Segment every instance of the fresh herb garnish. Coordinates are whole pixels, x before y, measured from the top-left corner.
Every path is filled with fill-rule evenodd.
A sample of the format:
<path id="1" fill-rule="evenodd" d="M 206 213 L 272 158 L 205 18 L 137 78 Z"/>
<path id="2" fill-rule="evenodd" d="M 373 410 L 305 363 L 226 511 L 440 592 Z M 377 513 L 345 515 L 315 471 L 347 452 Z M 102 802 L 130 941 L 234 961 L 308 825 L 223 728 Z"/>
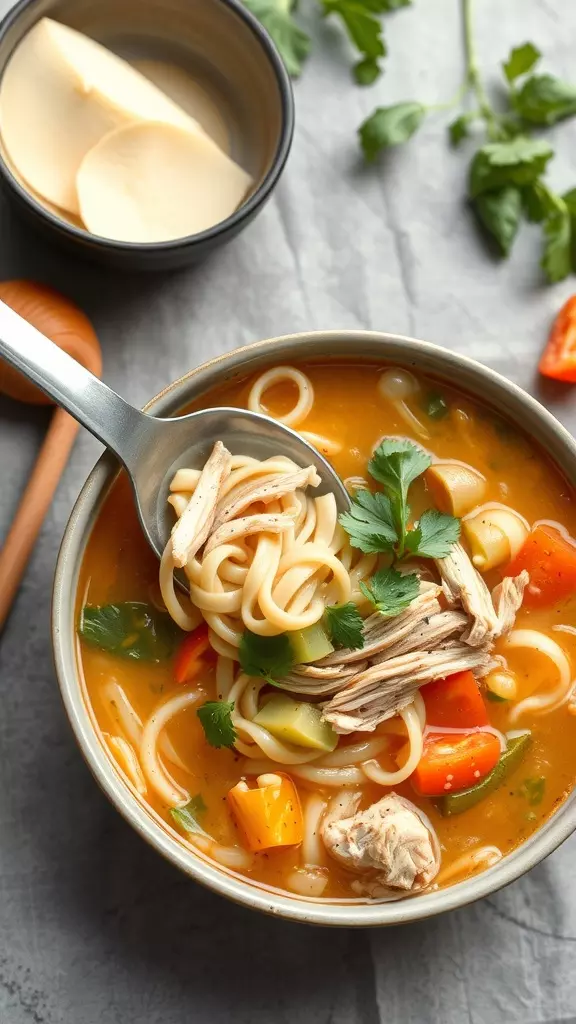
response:
<path id="1" fill-rule="evenodd" d="M 397 533 L 394 521 L 390 499 L 382 493 L 372 493 L 366 489 L 357 491 L 351 502 L 350 511 L 340 514 L 339 521 L 348 534 L 353 546 L 366 553 L 392 552 L 397 541 Z"/>
<path id="2" fill-rule="evenodd" d="M 428 416 L 434 420 L 441 420 L 449 413 L 449 406 L 445 399 L 440 393 L 431 392 L 426 395 L 423 406 Z"/>
<path id="3" fill-rule="evenodd" d="M 86 643 L 123 658 L 157 662 L 166 660 L 172 655 L 181 634 L 168 615 L 143 602 L 124 602 L 117 604 L 86 606 L 82 609 L 78 630 L 79 634 Z"/>
<path id="4" fill-rule="evenodd" d="M 170 812 L 172 816 L 177 823 L 184 831 L 197 834 L 208 835 L 199 823 L 199 817 L 206 812 L 207 808 L 203 798 L 201 794 L 196 794 L 184 807 L 178 808 L 172 808 Z"/>
<path id="5" fill-rule="evenodd" d="M 264 678 L 272 685 L 276 685 L 276 680 L 286 675 L 295 664 L 289 639 L 285 633 L 275 636 L 261 636 L 245 630 L 240 641 L 239 652 L 239 661 L 243 672 L 250 676 Z"/>
<path id="6" fill-rule="evenodd" d="M 538 776 L 536 777 L 530 777 L 525 779 L 522 785 L 521 790 L 522 795 L 526 797 L 528 803 L 531 807 L 540 804 L 545 794 L 546 780 L 544 776 Z"/>
<path id="7" fill-rule="evenodd" d="M 384 440 L 375 451 L 368 467 L 370 474 L 387 488 L 387 494 L 360 491 L 352 498 L 350 511 L 340 515 L 339 521 L 350 537 L 351 544 L 366 553 L 388 553 L 399 559 L 406 554 L 434 558 L 445 557 L 460 535 L 460 523 L 458 519 L 431 509 L 424 512 L 413 529 L 408 531 L 409 516 L 408 491 L 411 483 L 431 466 L 431 458 L 421 447 L 407 440 L 390 438 Z"/>
<path id="8" fill-rule="evenodd" d="M 382 615 L 392 617 L 397 615 L 408 607 L 418 594 L 421 581 L 416 573 L 409 573 L 403 574 L 392 568 L 385 568 L 373 575 L 367 584 L 362 582 L 358 585 L 364 595 Z"/>
<path id="9" fill-rule="evenodd" d="M 429 558 L 443 558 L 447 556 L 454 544 L 458 541 L 460 534 L 460 520 L 448 514 L 442 513 L 434 509 L 429 509 L 424 512 L 413 529 L 406 534 L 405 544 L 408 552 L 415 556 Z"/>
<path id="10" fill-rule="evenodd" d="M 396 528 L 399 548 L 399 556 L 403 553 L 405 535 L 410 511 L 407 501 L 409 485 L 431 466 L 430 455 L 417 445 L 409 441 L 391 438 L 383 440 L 375 451 L 368 465 L 369 473 L 385 487 L 391 504 L 393 517 Z"/>
<path id="11" fill-rule="evenodd" d="M 299 26 L 293 16 L 293 11 L 296 5 L 292 0 L 244 0 L 244 4 L 261 23 L 268 32 L 274 41 L 290 75 L 296 78 L 301 72 L 303 63 L 306 59 L 311 49 L 311 39 Z"/>
<path id="12" fill-rule="evenodd" d="M 352 601 L 342 605 L 327 606 L 325 610 L 326 624 L 329 631 L 331 640 L 336 647 L 351 649 L 360 649 L 364 647 L 363 620 L 356 606 Z"/>
<path id="13" fill-rule="evenodd" d="M 236 737 L 236 733 L 231 720 L 231 715 L 234 708 L 234 702 L 220 701 L 208 701 L 197 710 L 197 714 L 203 727 L 206 739 L 209 744 L 216 748 L 233 746 Z"/>
<path id="14" fill-rule="evenodd" d="M 576 214 L 566 198 L 551 190 L 543 177 L 555 152 L 547 140 L 530 138 L 531 127 L 548 127 L 576 114 L 576 84 L 566 82 L 548 73 L 532 73 L 542 55 L 534 43 L 526 42 L 514 48 L 502 65 L 507 91 L 507 109 L 500 111 L 492 106 L 482 81 L 472 33 L 471 0 L 462 0 L 466 69 L 463 85 L 456 99 L 448 104 L 426 104 L 412 100 L 377 109 L 358 128 L 359 139 L 366 161 L 373 162 L 381 150 L 406 142 L 417 131 L 425 119 L 436 111 L 466 103 L 465 110 L 448 124 L 450 143 L 456 147 L 477 128 L 483 129 L 485 140 L 472 156 L 469 178 L 469 198 L 480 225 L 503 257 L 508 257 L 523 219 L 543 223 L 543 252 L 541 265 L 548 280 L 555 283 L 576 269 Z"/>

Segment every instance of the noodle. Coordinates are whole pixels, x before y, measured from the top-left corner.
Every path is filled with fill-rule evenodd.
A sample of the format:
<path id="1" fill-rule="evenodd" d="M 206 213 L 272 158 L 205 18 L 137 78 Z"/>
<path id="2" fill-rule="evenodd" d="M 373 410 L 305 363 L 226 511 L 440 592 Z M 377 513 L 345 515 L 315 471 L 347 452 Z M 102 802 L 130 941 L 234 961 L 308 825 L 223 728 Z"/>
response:
<path id="1" fill-rule="evenodd" d="M 465 853 L 440 872 L 436 881 L 441 884 L 452 882 L 460 876 L 468 876 L 475 873 L 479 870 L 485 870 L 498 862 L 502 857 L 502 853 L 497 846 L 488 845 Z"/>
<path id="2" fill-rule="evenodd" d="M 301 850 L 303 863 L 306 867 L 322 865 L 324 859 L 324 849 L 320 837 L 320 829 L 321 821 L 327 805 L 326 801 L 320 794 L 312 793 L 307 798 L 304 810 L 304 837 Z"/>
<path id="3" fill-rule="evenodd" d="M 115 736 L 108 736 L 107 741 L 116 759 L 119 760 L 123 769 L 139 794 L 143 796 L 147 794 L 147 786 L 138 759 L 132 746 L 125 740 L 121 737 Z"/>
<path id="4" fill-rule="evenodd" d="M 571 696 L 572 684 L 570 662 L 564 651 L 553 639 L 538 631 L 531 629 L 519 629 L 510 633 L 505 642 L 505 648 L 510 649 L 517 649 L 526 648 L 530 650 L 534 650 L 548 658 L 555 667 L 558 678 L 558 684 L 552 691 L 528 697 L 518 703 L 510 714 L 510 722 L 516 722 L 520 716 L 528 711 L 539 714 L 551 711 L 560 706 Z"/>
<path id="5" fill-rule="evenodd" d="M 158 706 L 144 726 L 140 747 L 140 760 L 145 777 L 158 796 L 170 807 L 184 806 L 190 799 L 190 794 L 175 782 L 161 763 L 158 754 L 158 742 L 160 734 L 172 717 L 199 700 L 200 694 L 195 690 L 183 690 Z"/>
<path id="6" fill-rule="evenodd" d="M 366 777 L 361 769 L 356 767 L 322 768 L 305 764 L 297 764 L 290 768 L 290 774 L 306 782 L 312 783 L 323 786 L 336 787 L 365 784 Z M 243 766 L 243 771 L 248 775 L 259 775 L 283 770 L 282 764 L 264 760 L 260 761 L 246 761 Z"/>
<path id="7" fill-rule="evenodd" d="M 262 399 L 265 393 L 270 387 L 289 380 L 296 385 L 298 390 L 298 398 L 296 404 L 291 411 L 283 416 L 274 416 L 278 421 L 288 426 L 295 427 L 299 426 L 309 414 L 314 404 L 314 390 L 309 378 L 299 370 L 288 366 L 278 366 L 260 375 L 252 386 L 248 399 L 248 407 L 252 412 L 268 415 L 268 411 L 263 404 Z"/>
<path id="8" fill-rule="evenodd" d="M 409 755 L 404 765 L 395 772 L 384 771 L 376 760 L 369 760 L 362 764 L 362 770 L 367 778 L 383 786 L 394 786 L 407 779 L 414 771 L 422 755 L 423 745 L 423 739 L 422 728 L 418 712 L 414 703 L 402 709 L 399 713 L 405 723 L 410 747 Z"/>

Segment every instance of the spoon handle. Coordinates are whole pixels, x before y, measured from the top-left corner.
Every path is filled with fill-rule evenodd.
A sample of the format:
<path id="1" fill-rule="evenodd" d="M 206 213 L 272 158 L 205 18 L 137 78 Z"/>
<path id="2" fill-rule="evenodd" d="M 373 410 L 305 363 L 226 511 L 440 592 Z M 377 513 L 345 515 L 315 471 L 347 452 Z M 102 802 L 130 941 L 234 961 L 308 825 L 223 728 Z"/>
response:
<path id="1" fill-rule="evenodd" d="M 0 355 L 48 395 L 110 449 L 130 471 L 140 451 L 153 431 L 153 421 L 147 416 L 131 406 L 88 370 L 47 338 L 4 303 L 0 301 Z"/>

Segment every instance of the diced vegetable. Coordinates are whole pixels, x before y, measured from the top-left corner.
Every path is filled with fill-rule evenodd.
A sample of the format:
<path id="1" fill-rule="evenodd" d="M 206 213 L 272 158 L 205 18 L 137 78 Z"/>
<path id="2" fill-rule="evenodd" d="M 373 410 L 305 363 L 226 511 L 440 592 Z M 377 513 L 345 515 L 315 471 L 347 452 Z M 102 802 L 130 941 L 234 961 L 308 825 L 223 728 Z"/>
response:
<path id="1" fill-rule="evenodd" d="M 317 622 L 300 630 L 291 631 L 287 634 L 292 652 L 294 664 L 305 664 L 317 661 L 334 651 L 334 647 L 321 623 Z"/>
<path id="2" fill-rule="evenodd" d="M 485 677 L 485 681 L 487 688 L 487 698 L 505 701 L 517 699 L 518 693 L 518 681 L 515 675 L 510 671 L 503 669 L 494 669 Z"/>
<path id="3" fill-rule="evenodd" d="M 552 327 L 547 344 L 539 364 L 539 370 L 541 374 L 559 380 L 570 382 L 576 382 L 576 295 L 572 295 L 561 309 L 556 318 Z"/>
<path id="4" fill-rule="evenodd" d="M 462 525 L 463 532 L 471 550 L 473 564 L 481 571 L 486 571 L 508 561 L 517 554 L 524 544 L 529 532 L 526 523 L 515 511 L 504 507 L 485 506 L 478 513 L 463 520 Z"/>
<path id="5" fill-rule="evenodd" d="M 532 741 L 530 733 L 526 733 L 509 739 L 506 750 L 502 753 L 494 769 L 478 784 L 457 793 L 446 793 L 438 803 L 438 807 L 443 816 L 449 816 L 463 812 L 474 806 L 497 789 L 520 765 L 527 753 Z"/>
<path id="6" fill-rule="evenodd" d="M 196 834 L 206 835 L 207 834 L 200 824 L 199 819 L 207 810 L 205 802 L 200 793 L 193 797 L 185 806 L 177 808 L 172 808 L 170 812 L 175 821 L 184 831 Z"/>
<path id="7" fill-rule="evenodd" d="M 482 501 L 486 488 L 486 480 L 479 472 L 464 464 L 456 462 L 434 463 L 425 473 L 425 481 L 435 506 L 445 513 L 460 517 L 469 512 Z"/>
<path id="8" fill-rule="evenodd" d="M 488 714 L 479 688 L 471 671 L 464 671 L 430 683 L 422 687 L 420 691 L 425 703 L 427 725 L 462 729 L 475 728 L 489 724 Z"/>
<path id="9" fill-rule="evenodd" d="M 240 782 L 228 792 L 227 798 L 234 816 L 239 826 L 245 834 L 249 849 L 255 852 L 275 847 L 295 845 L 302 842 L 304 833 L 303 816 L 298 794 L 293 782 L 288 776 L 275 774 L 265 774 L 257 777 L 257 787 L 251 789 L 245 781 Z"/>
<path id="10" fill-rule="evenodd" d="M 282 694 L 274 694 L 258 712 L 252 721 L 265 728 L 277 738 L 308 748 L 326 751 L 334 751 L 339 738 L 330 724 L 322 721 L 320 708 L 307 702 L 298 702 Z"/>
<path id="11" fill-rule="evenodd" d="M 124 603 L 84 607 L 81 614 L 78 631 L 84 642 L 120 657 L 155 662 L 159 662 L 168 659 L 172 654 L 178 639 L 182 634 L 168 615 L 160 612 L 151 605 L 141 602 L 122 602 Z"/>
<path id="12" fill-rule="evenodd" d="M 524 594 L 524 604 L 529 607 L 543 607 L 554 604 L 576 591 L 576 543 L 553 527 L 545 524 L 535 526 L 517 555 L 507 566 L 504 575 L 513 577 L 526 568 L 530 576 L 530 582 Z"/>
<path id="13" fill-rule="evenodd" d="M 176 682 L 181 684 L 191 680 L 196 676 L 202 665 L 201 657 L 210 650 L 209 631 L 207 624 L 203 623 L 185 637 L 176 655 L 174 666 L 174 677 Z"/>
<path id="14" fill-rule="evenodd" d="M 471 786 L 489 774 L 498 762 L 500 754 L 500 744 L 498 739 L 492 732 L 475 732 L 471 733 L 443 735 L 430 738 L 425 742 L 423 754 L 411 778 L 415 789 L 424 796 L 440 796 L 447 792 L 458 791 Z"/>

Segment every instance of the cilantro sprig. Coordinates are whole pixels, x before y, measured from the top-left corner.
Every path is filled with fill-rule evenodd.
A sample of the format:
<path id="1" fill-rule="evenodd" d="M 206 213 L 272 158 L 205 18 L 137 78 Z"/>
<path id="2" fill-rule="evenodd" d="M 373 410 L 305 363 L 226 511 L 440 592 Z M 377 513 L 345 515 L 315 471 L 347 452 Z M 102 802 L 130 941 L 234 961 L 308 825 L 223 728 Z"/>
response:
<path id="1" fill-rule="evenodd" d="M 382 73 L 381 63 L 387 52 L 381 19 L 381 15 L 409 6 L 413 0 L 319 0 L 320 13 L 325 17 L 332 17 L 339 21 L 357 56 L 357 60 L 352 69 L 357 85 L 370 86 Z M 291 76 L 296 77 L 300 75 L 303 65 L 311 50 L 312 41 L 297 22 L 295 15 L 297 4 L 296 0 L 244 0 L 245 5 L 261 22 L 273 39 Z"/>
<path id="2" fill-rule="evenodd" d="M 542 268 L 548 281 L 557 282 L 576 270 L 576 189 L 561 195 L 551 189 L 544 177 L 555 152 L 547 140 L 530 136 L 534 128 L 546 128 L 576 114 L 576 85 L 549 74 L 534 71 L 542 56 L 534 43 L 528 42 L 514 48 L 502 65 L 507 92 L 507 110 L 497 112 L 491 104 L 482 81 L 473 38 L 470 0 L 462 0 L 466 64 L 464 81 L 455 102 L 431 106 L 414 100 L 377 108 L 357 129 L 366 162 L 373 162 L 381 151 L 405 142 L 416 133 L 426 118 L 436 111 L 449 109 L 460 102 L 466 107 L 448 126 L 449 140 L 456 147 L 479 130 L 486 136 L 471 157 L 468 182 L 468 195 L 474 213 L 483 232 L 502 257 L 509 255 L 523 220 L 542 224 Z"/>
<path id="3" fill-rule="evenodd" d="M 207 701 L 196 711 L 203 728 L 207 742 L 215 748 L 232 747 L 236 738 L 236 732 L 232 723 L 231 716 L 234 709 L 234 702 L 218 701 Z"/>
<path id="4" fill-rule="evenodd" d="M 275 636 L 261 636 L 245 629 L 240 642 L 239 651 L 239 661 L 243 672 L 250 676 L 264 678 L 271 685 L 276 685 L 276 680 L 288 674 L 294 663 L 294 659 L 289 639 L 285 633 Z"/>
<path id="5" fill-rule="evenodd" d="M 390 438 L 384 440 L 375 451 L 367 467 L 373 478 L 386 487 L 386 493 L 372 493 L 367 490 L 359 490 L 352 500 L 350 510 L 340 515 L 339 521 L 348 534 L 352 545 L 365 553 L 386 553 L 397 559 L 409 555 L 428 558 L 445 557 L 460 536 L 460 521 L 454 517 L 432 509 L 425 511 L 412 529 L 408 528 L 411 512 L 408 500 L 409 486 L 431 466 L 431 458 L 421 447 L 408 440 Z"/>
<path id="6" fill-rule="evenodd" d="M 392 568 L 384 568 L 372 576 L 368 583 L 360 582 L 360 588 L 365 597 L 373 604 L 376 610 L 386 617 L 392 617 L 397 615 L 408 607 L 418 594 L 420 583 L 418 575 L 414 572 L 403 574 Z"/>
<path id="7" fill-rule="evenodd" d="M 325 620 L 332 641 L 335 647 L 351 649 L 360 649 L 364 647 L 363 620 L 354 602 L 339 605 L 327 606 L 325 610 Z"/>

